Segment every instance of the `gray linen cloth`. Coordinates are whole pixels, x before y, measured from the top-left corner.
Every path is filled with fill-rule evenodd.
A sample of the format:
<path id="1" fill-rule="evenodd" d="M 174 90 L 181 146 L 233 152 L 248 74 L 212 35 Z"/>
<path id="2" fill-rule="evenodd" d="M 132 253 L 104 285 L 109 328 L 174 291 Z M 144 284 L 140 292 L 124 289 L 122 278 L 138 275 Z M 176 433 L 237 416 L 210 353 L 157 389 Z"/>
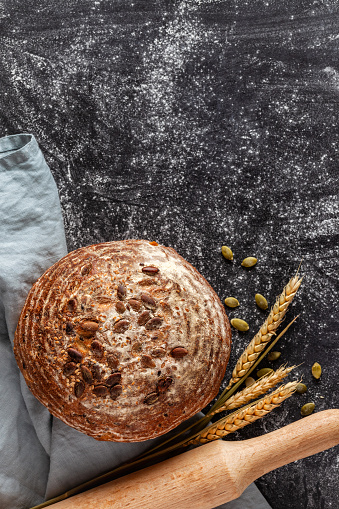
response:
<path id="1" fill-rule="evenodd" d="M 20 312 L 31 286 L 45 270 L 67 253 L 62 216 L 56 185 L 34 136 L 30 134 L 20 134 L 0 138 L 0 421 L 1 425 L 0 444 L 0 509 L 25 509 L 38 504 L 115 467 L 149 448 L 154 441 L 135 443 L 121 443 L 99 442 L 69 427 L 49 413 L 29 391 L 17 366 L 12 350 L 14 334 Z M 239 499 L 218 507 L 226 509 L 271 509 L 253 483 Z"/>

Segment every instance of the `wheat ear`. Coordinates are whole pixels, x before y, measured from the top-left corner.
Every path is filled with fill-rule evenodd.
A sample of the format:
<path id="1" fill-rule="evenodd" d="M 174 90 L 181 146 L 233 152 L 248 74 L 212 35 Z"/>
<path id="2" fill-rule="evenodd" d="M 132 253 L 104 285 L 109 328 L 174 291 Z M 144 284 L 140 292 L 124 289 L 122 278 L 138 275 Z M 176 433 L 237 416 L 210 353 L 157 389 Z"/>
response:
<path id="1" fill-rule="evenodd" d="M 241 355 L 233 371 L 231 380 L 225 390 L 227 391 L 231 386 L 242 378 L 254 363 L 267 344 L 270 340 L 281 323 L 286 313 L 288 307 L 295 295 L 301 284 L 302 280 L 297 273 L 288 283 L 279 297 L 277 297 L 276 301 L 263 325 L 261 327 L 258 333 L 254 336 L 252 340 Z"/>
<path id="2" fill-rule="evenodd" d="M 287 367 L 281 366 L 275 371 L 261 378 L 251 385 L 236 393 L 227 400 L 225 404 L 210 414 L 212 416 L 223 411 L 239 408 L 256 398 L 264 394 L 274 387 L 293 370 L 296 366 Z"/>
<path id="3" fill-rule="evenodd" d="M 282 402 L 292 395 L 295 391 L 299 381 L 294 381 L 281 386 L 275 391 L 261 399 L 229 415 L 206 428 L 196 436 L 187 442 L 187 445 L 195 445 L 202 444 L 222 438 L 227 435 L 238 430 L 262 417 L 263 417 L 274 409 L 281 405 Z"/>

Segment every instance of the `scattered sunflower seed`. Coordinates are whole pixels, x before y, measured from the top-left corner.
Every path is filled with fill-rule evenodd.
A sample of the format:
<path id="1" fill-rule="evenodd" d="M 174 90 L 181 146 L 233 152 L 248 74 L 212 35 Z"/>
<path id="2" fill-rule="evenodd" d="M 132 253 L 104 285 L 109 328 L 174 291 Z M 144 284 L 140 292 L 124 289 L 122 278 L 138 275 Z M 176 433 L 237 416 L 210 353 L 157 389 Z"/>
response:
<path id="1" fill-rule="evenodd" d="M 255 299 L 256 303 L 260 309 L 265 310 L 268 308 L 268 303 L 266 299 L 263 295 L 257 293 L 256 295 L 255 293 Z"/>
<path id="2" fill-rule="evenodd" d="M 152 405 L 159 399 L 159 394 L 158 392 L 154 392 L 149 394 L 145 397 L 144 402 L 145 404 Z"/>
<path id="3" fill-rule="evenodd" d="M 236 298 L 232 297 L 227 297 L 224 302 L 225 302 L 226 306 L 233 308 L 239 306 L 239 302 Z"/>
<path id="4" fill-rule="evenodd" d="M 268 353 L 267 358 L 270 361 L 274 361 L 278 359 L 281 355 L 281 352 L 276 351 L 272 351 Z"/>
<path id="5" fill-rule="evenodd" d="M 257 377 L 260 378 L 271 373 L 273 373 L 274 370 L 270 368 L 264 368 L 260 369 L 257 373 Z"/>
<path id="6" fill-rule="evenodd" d="M 253 257 L 247 257 L 242 261 L 241 265 L 247 268 L 253 267 L 257 262 L 257 258 Z"/>
<path id="7" fill-rule="evenodd" d="M 307 390 L 307 386 L 305 384 L 301 383 L 299 383 L 296 388 L 296 392 L 300 394 L 304 394 Z"/>
<path id="8" fill-rule="evenodd" d="M 321 375 L 322 370 L 320 364 L 316 362 L 316 363 L 313 364 L 312 369 L 312 374 L 314 378 L 319 379 Z"/>
<path id="9" fill-rule="evenodd" d="M 228 247 L 226 246 L 222 246 L 221 251 L 223 256 L 228 260 L 233 260 L 233 254 L 232 250 Z"/>
<path id="10" fill-rule="evenodd" d="M 312 402 L 308 403 L 306 403 L 301 409 L 301 415 L 303 416 L 307 416 L 311 414 L 314 410 L 315 408 L 315 404 Z"/>
<path id="11" fill-rule="evenodd" d="M 249 328 L 249 326 L 247 322 L 241 319 L 237 318 L 233 318 L 231 321 L 231 325 L 238 330 L 244 332 L 248 330 Z"/>

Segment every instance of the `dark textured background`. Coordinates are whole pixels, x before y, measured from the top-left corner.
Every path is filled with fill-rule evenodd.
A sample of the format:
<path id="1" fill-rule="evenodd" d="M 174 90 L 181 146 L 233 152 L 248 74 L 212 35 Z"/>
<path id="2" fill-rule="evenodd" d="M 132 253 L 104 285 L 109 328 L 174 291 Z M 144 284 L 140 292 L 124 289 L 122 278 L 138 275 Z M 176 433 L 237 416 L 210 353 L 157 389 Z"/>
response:
<path id="1" fill-rule="evenodd" d="M 223 299 L 230 294 L 238 298 L 242 306 L 228 316 L 240 316 L 250 323 L 249 333 L 234 333 L 232 354 L 227 379 L 237 358 L 267 315 L 256 308 L 253 297 L 257 291 L 266 295 L 271 305 L 303 258 L 304 283 L 287 318 L 302 315 L 276 348 L 282 352 L 281 361 L 299 365 L 291 379 L 302 374 L 309 393 L 292 397 L 270 415 L 231 437 L 240 441 L 272 430 L 299 419 L 301 405 L 314 400 L 317 410 L 339 407 L 338 394 L 338 201 L 339 3 L 335 0 L 242 1 L 186 0 L 109 0 L 49 0 L 1 0 L 0 13 L 0 135 L 28 132 L 35 134 L 58 185 L 70 250 L 92 243 L 127 238 L 147 238 L 173 247 L 199 269 Z M 257 483 L 273 509 L 301 509 L 338 508 L 338 447 L 284 467 L 262 477 Z M 248 255 L 258 256 L 258 265 L 248 272 L 239 263 Z M 229 245 L 236 255 L 233 263 L 226 262 L 220 253 L 221 244 Z M 315 360 L 324 366 L 320 382 L 313 381 L 310 369 Z"/>

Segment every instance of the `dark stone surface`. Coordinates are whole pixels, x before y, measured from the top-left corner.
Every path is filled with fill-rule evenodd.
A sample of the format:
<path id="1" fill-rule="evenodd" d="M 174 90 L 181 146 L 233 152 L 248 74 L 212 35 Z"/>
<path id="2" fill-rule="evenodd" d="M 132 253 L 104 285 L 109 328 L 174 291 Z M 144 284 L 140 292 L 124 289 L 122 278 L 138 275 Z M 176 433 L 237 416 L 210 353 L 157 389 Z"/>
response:
<path id="1" fill-rule="evenodd" d="M 339 5 L 334 0 L 245 1 L 189 0 L 130 1 L 113 0 L 34 1 L 2 0 L 0 7 L 0 135 L 29 131 L 35 135 L 56 178 L 64 214 L 69 250 L 95 242 L 131 238 L 147 238 L 173 247 L 207 278 L 222 299 L 231 294 L 240 300 L 242 306 L 228 316 L 240 315 L 250 323 L 249 333 L 234 333 L 232 353 L 225 384 L 239 355 L 267 315 L 256 308 L 253 297 L 257 291 L 266 295 L 271 305 L 303 258 L 304 284 L 287 318 L 302 315 L 280 342 L 281 361 L 297 365 L 295 376 L 302 376 L 309 389 L 307 394 L 290 398 L 281 408 L 230 438 L 240 440 L 271 431 L 300 418 L 300 408 L 305 401 L 315 401 L 317 411 L 338 407 L 338 210 L 338 191 Z M 264 475 L 257 483 L 273 509 L 301 509 L 338 508 L 338 447 Z M 257 255 L 259 262 L 253 270 L 247 272 L 239 264 L 248 255 Z M 219 252 L 222 244 L 230 245 L 236 255 L 233 263 L 226 262 Z M 316 360 L 324 366 L 321 381 L 314 382 L 309 369 Z"/>

